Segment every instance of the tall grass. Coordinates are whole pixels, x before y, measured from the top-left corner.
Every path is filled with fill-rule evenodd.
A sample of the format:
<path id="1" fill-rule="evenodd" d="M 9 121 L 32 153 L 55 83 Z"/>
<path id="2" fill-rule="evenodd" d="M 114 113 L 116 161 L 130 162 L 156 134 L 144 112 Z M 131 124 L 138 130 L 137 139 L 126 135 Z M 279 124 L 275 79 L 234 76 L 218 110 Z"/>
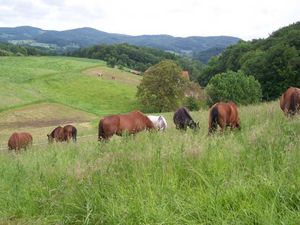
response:
<path id="1" fill-rule="evenodd" d="M 276 102 L 272 103 L 240 108 L 242 125 L 242 131 L 231 132 L 207 136 L 207 110 L 191 113 L 195 120 L 200 121 L 201 129 L 197 133 L 189 130 L 185 133 L 175 130 L 171 121 L 172 113 L 165 114 L 171 127 L 164 133 L 145 132 L 132 136 L 112 139 L 109 143 L 85 142 L 74 144 L 57 144 L 42 148 L 35 147 L 19 154 L 11 153 L 2 153 L 0 159 L 0 223 L 23 224 L 300 224 L 300 145 L 299 141 L 300 129 L 300 118 L 285 119 Z"/>

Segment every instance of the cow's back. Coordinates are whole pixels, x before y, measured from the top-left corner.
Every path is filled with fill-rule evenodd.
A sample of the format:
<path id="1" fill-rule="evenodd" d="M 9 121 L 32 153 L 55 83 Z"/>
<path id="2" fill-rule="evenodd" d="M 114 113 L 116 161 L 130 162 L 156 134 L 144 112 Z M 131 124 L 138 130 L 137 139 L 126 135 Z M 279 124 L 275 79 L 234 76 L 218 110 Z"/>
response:
<path id="1" fill-rule="evenodd" d="M 29 144 L 32 144 L 33 139 L 31 135 L 31 134 L 25 132 L 19 133 L 15 133 L 17 132 L 13 133 L 9 139 L 8 144 L 9 151 L 10 150 L 14 150 L 12 149 L 18 150 L 22 148 L 26 148 Z"/>
<path id="2" fill-rule="evenodd" d="M 236 104 L 233 102 L 218 102 L 220 103 L 216 103 L 212 108 L 217 108 L 219 120 L 223 120 L 226 124 L 229 124 L 237 122 L 239 119 L 237 108 Z"/>
<path id="3" fill-rule="evenodd" d="M 173 120 L 175 124 L 179 122 L 179 123 L 183 123 L 187 120 L 192 120 L 191 116 L 190 115 L 185 107 L 180 107 L 182 108 L 177 109 L 175 113 L 174 112 Z"/>
<path id="4" fill-rule="evenodd" d="M 300 89 L 298 88 L 293 87 L 289 87 L 282 95 L 280 99 L 280 107 L 282 110 L 286 115 L 289 113 L 295 113 L 296 110 L 298 110 L 300 103 Z"/>
<path id="5" fill-rule="evenodd" d="M 120 128 L 123 132 L 134 133 L 147 129 L 153 129 L 154 127 L 154 126 L 150 119 L 145 115 L 139 111 L 134 111 L 127 114 L 119 115 L 120 119 Z"/>

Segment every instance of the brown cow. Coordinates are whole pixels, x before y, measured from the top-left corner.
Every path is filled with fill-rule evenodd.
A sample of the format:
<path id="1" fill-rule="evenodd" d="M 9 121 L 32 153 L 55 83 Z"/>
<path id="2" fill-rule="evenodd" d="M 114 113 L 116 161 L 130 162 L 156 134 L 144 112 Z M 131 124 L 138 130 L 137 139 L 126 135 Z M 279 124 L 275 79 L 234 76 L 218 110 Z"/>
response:
<path id="1" fill-rule="evenodd" d="M 64 136 L 63 127 L 59 126 L 57 127 L 49 134 L 47 134 L 49 144 L 50 143 L 51 143 L 55 140 L 57 142 L 63 142 L 64 140 Z"/>
<path id="2" fill-rule="evenodd" d="M 154 125 L 148 117 L 139 111 L 134 111 L 127 114 L 115 115 L 107 116 L 101 119 L 99 123 L 98 130 L 98 139 L 99 141 L 103 140 L 107 140 L 115 134 L 121 137 L 123 133 L 132 134 L 138 133 L 139 132 L 145 130 L 155 129 Z"/>
<path id="3" fill-rule="evenodd" d="M 20 133 L 16 133 L 15 131 L 10 137 L 8 141 L 8 149 L 11 150 L 20 150 L 22 148 L 26 149 L 29 145 L 33 145 L 32 144 L 33 139 L 31 134 L 24 132 Z"/>
<path id="4" fill-rule="evenodd" d="M 73 142 L 76 142 L 77 138 L 77 130 L 74 126 L 70 125 L 66 125 L 65 127 L 64 125 L 64 134 L 66 141 L 70 142 L 69 141 L 72 137 Z"/>
<path id="5" fill-rule="evenodd" d="M 230 102 L 226 103 L 224 102 L 220 102 L 215 104 L 210 108 L 209 117 L 209 133 L 216 131 L 218 125 L 220 126 L 222 133 L 226 127 L 230 125 L 231 129 L 236 128 L 240 129 L 240 121 L 238 113 L 236 104 L 234 102 Z"/>
<path id="6" fill-rule="evenodd" d="M 286 116 L 292 116 L 299 112 L 300 106 L 300 88 L 290 87 L 283 93 L 280 99 L 280 107 Z"/>
<path id="7" fill-rule="evenodd" d="M 57 142 L 62 142 L 66 141 L 69 142 L 69 141 L 72 137 L 73 142 L 76 142 L 77 134 L 77 130 L 74 126 L 70 125 L 67 125 L 63 127 L 60 126 L 56 128 L 49 134 L 47 134 L 49 143 L 51 143 L 55 140 Z"/>

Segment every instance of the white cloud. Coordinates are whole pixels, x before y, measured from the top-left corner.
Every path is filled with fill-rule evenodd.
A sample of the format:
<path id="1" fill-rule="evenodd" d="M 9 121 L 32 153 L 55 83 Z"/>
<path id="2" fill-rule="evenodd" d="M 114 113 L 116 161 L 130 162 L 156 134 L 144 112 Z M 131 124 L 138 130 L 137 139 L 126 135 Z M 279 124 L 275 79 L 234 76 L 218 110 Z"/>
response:
<path id="1" fill-rule="evenodd" d="M 133 35 L 148 34 L 168 34 L 176 36 L 195 36 L 228 35 L 240 37 L 246 39 L 266 37 L 273 31 L 281 27 L 300 20 L 300 1 L 296 0 L 254 0 L 250 1 L 234 0 L 141 0 L 84 0 L 0 0 L 0 26 L 13 26 L 28 25 L 40 27 L 44 29 L 52 29 L 61 30 L 87 26 L 108 32 L 129 34 Z"/>

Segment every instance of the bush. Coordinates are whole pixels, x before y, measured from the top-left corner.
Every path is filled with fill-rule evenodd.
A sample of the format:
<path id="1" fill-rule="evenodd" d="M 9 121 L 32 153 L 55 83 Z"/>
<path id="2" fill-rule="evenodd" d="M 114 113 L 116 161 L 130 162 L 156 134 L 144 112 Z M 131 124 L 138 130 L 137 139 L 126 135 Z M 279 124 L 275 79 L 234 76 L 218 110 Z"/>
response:
<path id="1" fill-rule="evenodd" d="M 190 96 L 191 97 L 186 97 L 184 102 L 184 106 L 188 108 L 191 111 L 198 111 L 200 108 L 201 104 L 200 100 L 199 100 L 194 97 Z"/>
<path id="2" fill-rule="evenodd" d="M 217 102 L 222 101 L 233 101 L 239 104 L 247 105 L 248 104 L 255 103 L 261 101 L 262 96 L 262 92 L 260 84 L 257 80 L 255 80 L 253 76 L 249 76 L 245 75 L 242 71 L 235 72 L 229 71 L 225 73 L 218 74 L 211 79 L 206 87 L 207 99 L 208 104 L 211 105 Z"/>
<path id="3" fill-rule="evenodd" d="M 107 66 L 108 66 L 112 68 L 114 68 L 117 62 L 117 60 L 115 58 L 111 57 L 107 59 Z"/>
<path id="4" fill-rule="evenodd" d="M 18 52 L 14 55 L 17 56 L 23 56 L 25 55 L 19 52 Z"/>
<path id="5" fill-rule="evenodd" d="M 186 85 L 186 80 L 184 80 L 180 74 L 182 70 L 174 61 L 170 60 L 165 60 L 151 67 L 146 71 L 140 84 L 138 87 L 137 96 L 139 100 L 143 107 L 143 111 L 154 112 L 160 112 L 173 110 L 177 108 L 182 100 L 184 96 L 184 92 Z"/>
<path id="6" fill-rule="evenodd" d="M 9 56 L 13 55 L 11 52 L 1 49 L 0 50 L 0 56 Z"/>

